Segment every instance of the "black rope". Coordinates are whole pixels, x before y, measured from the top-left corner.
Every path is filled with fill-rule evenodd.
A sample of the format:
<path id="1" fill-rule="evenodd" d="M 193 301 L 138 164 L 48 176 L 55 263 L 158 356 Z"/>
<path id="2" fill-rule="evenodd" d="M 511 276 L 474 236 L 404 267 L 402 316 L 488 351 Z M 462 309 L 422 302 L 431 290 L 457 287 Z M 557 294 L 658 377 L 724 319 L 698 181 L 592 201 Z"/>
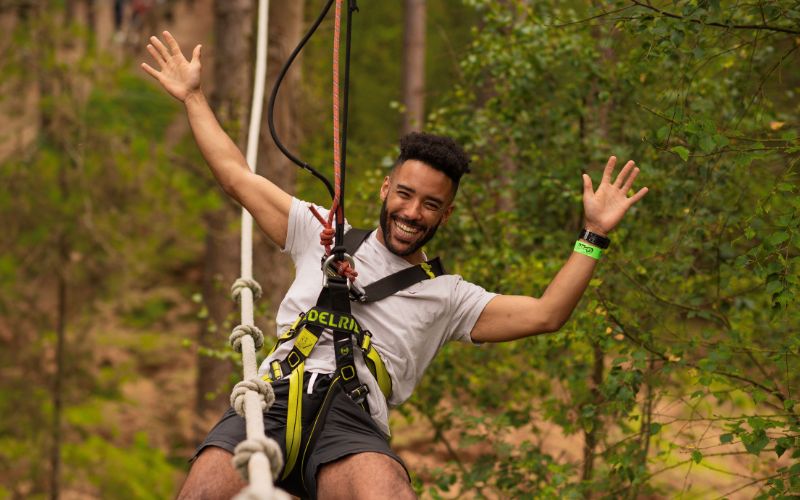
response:
<path id="1" fill-rule="evenodd" d="M 341 170 L 340 179 L 340 192 L 339 209 L 336 214 L 337 220 L 335 238 L 335 247 L 343 248 L 344 242 L 344 213 L 346 162 L 349 90 L 350 65 L 352 22 L 353 13 L 359 10 L 355 0 L 349 0 L 349 5 L 347 17 L 344 87 L 342 121 L 341 132 L 341 149 L 340 153 L 341 157 L 340 166 Z"/>
<path id="2" fill-rule="evenodd" d="M 329 179 L 328 179 L 307 163 L 299 159 L 288 150 L 279 139 L 274 122 L 274 110 L 276 98 L 281 84 L 287 72 L 297 56 L 325 18 L 330 9 L 334 0 L 328 0 L 321 12 L 315 21 L 292 52 L 280 71 L 273 86 L 268 105 L 268 124 L 271 135 L 278 149 L 290 160 L 301 168 L 308 171 L 317 178 L 324 183 L 331 197 L 334 198 L 334 189 Z"/>

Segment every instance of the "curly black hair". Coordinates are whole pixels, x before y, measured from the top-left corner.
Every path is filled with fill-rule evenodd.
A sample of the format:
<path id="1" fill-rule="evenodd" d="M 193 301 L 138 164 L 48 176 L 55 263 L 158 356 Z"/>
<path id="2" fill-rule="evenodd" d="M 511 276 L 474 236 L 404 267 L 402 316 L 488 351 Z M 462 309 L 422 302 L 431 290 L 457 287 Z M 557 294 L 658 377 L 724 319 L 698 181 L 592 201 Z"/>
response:
<path id="1" fill-rule="evenodd" d="M 452 180 L 454 185 L 454 192 L 457 190 L 461 177 L 470 171 L 469 164 L 469 159 L 463 148 L 450 137 L 421 132 L 412 132 L 402 137 L 400 141 L 400 154 L 395 164 L 396 167 L 408 160 L 418 160 L 442 172 Z"/>

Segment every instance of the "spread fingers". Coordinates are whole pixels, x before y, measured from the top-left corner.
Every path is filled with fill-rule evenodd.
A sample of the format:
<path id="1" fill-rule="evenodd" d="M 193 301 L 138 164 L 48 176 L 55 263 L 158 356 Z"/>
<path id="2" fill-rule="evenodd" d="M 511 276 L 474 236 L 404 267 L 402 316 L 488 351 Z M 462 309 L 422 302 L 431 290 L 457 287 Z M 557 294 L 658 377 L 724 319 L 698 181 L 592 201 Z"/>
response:
<path id="1" fill-rule="evenodd" d="M 633 161 L 628 161 L 620 172 L 615 181 L 613 185 L 618 188 L 621 188 L 625 180 L 628 176 L 635 165 Z"/>
<path id="2" fill-rule="evenodd" d="M 161 56 L 164 61 L 168 60 L 171 55 L 169 50 L 164 45 L 159 38 L 155 36 L 151 36 L 150 39 L 151 44 L 152 44 Z"/>
<path id="3" fill-rule="evenodd" d="M 151 55 L 154 59 L 163 69 L 166 64 L 164 59 L 156 48 L 152 44 L 148 44 L 146 48 Z"/>

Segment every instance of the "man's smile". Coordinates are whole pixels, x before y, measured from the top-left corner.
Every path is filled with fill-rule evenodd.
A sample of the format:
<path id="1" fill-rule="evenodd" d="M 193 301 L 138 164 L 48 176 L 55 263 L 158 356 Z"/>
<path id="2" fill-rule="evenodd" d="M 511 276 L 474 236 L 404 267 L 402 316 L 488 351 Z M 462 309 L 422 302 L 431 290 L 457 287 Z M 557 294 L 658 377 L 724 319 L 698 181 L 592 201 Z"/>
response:
<path id="1" fill-rule="evenodd" d="M 397 230 L 397 236 L 404 239 L 407 238 L 412 238 L 422 232 L 422 228 L 418 226 L 406 223 L 401 222 L 397 217 L 392 217 L 392 221 L 394 222 L 394 226 Z"/>

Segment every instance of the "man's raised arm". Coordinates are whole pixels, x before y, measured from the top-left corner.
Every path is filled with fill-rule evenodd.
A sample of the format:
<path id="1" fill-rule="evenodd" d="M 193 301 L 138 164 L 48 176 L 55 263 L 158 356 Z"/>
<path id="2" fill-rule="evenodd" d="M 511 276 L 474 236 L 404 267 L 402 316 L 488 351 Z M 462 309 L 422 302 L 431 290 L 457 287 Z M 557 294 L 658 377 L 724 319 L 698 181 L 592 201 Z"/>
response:
<path id="1" fill-rule="evenodd" d="M 195 47 L 190 61 L 183 56 L 179 45 L 169 32 L 164 31 L 163 35 L 166 45 L 153 35 L 147 48 L 161 69 L 157 70 L 145 63 L 140 66 L 161 84 L 169 94 L 184 103 L 191 128 L 199 148 L 215 177 L 226 193 L 247 209 L 270 239 L 282 248 L 285 246 L 289 212 L 291 205 L 291 196 L 265 178 L 251 172 L 242 153 L 221 127 L 207 102 L 200 86 L 201 64 L 201 45 Z"/>
<path id="2" fill-rule="evenodd" d="M 513 340 L 541 333 L 556 331 L 566 323 L 589 283 L 598 259 L 575 251 L 569 258 L 540 298 L 504 295 L 497 296 L 487 304 L 471 332 L 472 340 L 479 342 L 496 342 Z M 584 194 L 585 229 L 604 238 L 618 224 L 628 209 L 647 193 L 648 188 L 643 188 L 629 198 L 626 194 L 632 187 L 639 170 L 631 160 L 626 164 L 612 185 L 611 181 L 616 159 L 613 155 L 608 161 L 600 184 L 596 192 L 588 175 L 583 174 Z"/>

